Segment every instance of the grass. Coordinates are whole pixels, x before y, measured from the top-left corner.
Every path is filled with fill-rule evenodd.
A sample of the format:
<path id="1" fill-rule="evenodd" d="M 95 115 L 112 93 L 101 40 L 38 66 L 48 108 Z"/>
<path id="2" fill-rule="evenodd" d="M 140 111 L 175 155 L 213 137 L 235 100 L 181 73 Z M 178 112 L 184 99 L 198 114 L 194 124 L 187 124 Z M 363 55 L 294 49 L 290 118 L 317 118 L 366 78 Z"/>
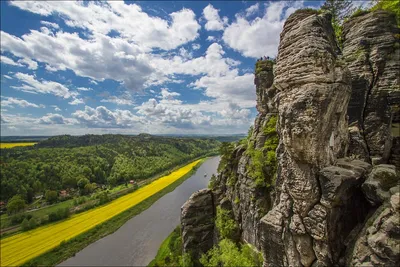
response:
<path id="1" fill-rule="evenodd" d="M 162 243 L 159 249 L 155 258 L 149 263 L 148 267 L 163 266 L 167 265 L 172 266 L 179 266 L 179 258 L 182 253 L 181 232 L 181 228 L 179 224 L 174 230 Z"/>
<path id="2" fill-rule="evenodd" d="M 157 200 L 164 195 L 172 191 L 194 172 L 194 167 L 201 163 L 204 159 L 193 162 L 182 168 L 181 172 L 174 172 L 170 175 L 159 179 L 152 183 L 101 207 L 73 216 L 69 219 L 62 222 L 53 224 L 30 231 L 1 240 L 2 260 L 2 265 L 20 265 L 25 264 L 29 266 L 35 266 L 39 265 L 52 266 L 57 264 L 70 257 L 91 243 L 105 236 L 114 232 L 128 220 L 149 207 Z M 52 230 L 46 234 L 38 232 L 51 227 L 55 227 L 57 234 Z M 120 204 L 127 208 L 117 211 L 117 208 Z M 32 239 L 37 236 L 41 239 Z M 20 238 L 24 242 L 18 242 Z M 172 175 L 175 179 L 170 179 Z M 160 189 L 155 192 L 154 189 Z"/>
<path id="3" fill-rule="evenodd" d="M 56 204 L 33 211 L 29 212 L 25 212 L 24 214 L 29 214 L 36 218 L 42 218 L 48 215 L 49 213 L 54 212 L 59 209 L 62 208 L 72 207 L 73 205 L 73 199 L 71 199 L 66 201 L 60 202 Z M 6 214 L 2 214 L 0 218 L 1 229 L 3 229 L 12 226 L 11 223 L 11 217 Z"/>
<path id="4" fill-rule="evenodd" d="M 11 148 L 19 146 L 32 146 L 36 144 L 36 142 L 28 142 L 22 143 L 23 142 L 19 143 L 0 143 L 0 149 Z"/>

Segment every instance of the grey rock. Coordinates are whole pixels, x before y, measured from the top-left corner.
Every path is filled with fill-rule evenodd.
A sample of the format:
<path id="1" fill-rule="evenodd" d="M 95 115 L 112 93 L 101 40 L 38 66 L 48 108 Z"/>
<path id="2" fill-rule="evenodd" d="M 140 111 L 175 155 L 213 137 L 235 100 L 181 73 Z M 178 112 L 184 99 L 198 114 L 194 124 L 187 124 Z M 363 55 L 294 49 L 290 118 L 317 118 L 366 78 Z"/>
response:
<path id="1" fill-rule="evenodd" d="M 198 259 L 200 255 L 208 251 L 213 246 L 214 236 L 214 223 L 215 215 L 212 190 L 204 189 L 193 194 L 189 199 L 181 208 L 181 218 L 182 234 L 183 252 L 190 252 L 194 259 Z"/>
<path id="2" fill-rule="evenodd" d="M 379 205 L 390 198 L 390 189 L 394 186 L 398 185 L 400 181 L 400 175 L 396 171 L 396 169 L 394 165 L 381 164 L 374 167 L 370 174 L 369 174 L 368 178 L 362 186 L 362 189 L 368 200 L 372 205 Z"/>
<path id="3" fill-rule="evenodd" d="M 392 116 L 391 99 L 398 99 L 400 95 L 400 79 L 399 75 L 400 69 L 400 56 L 398 42 L 395 35 L 399 33 L 395 14 L 385 11 L 379 10 L 348 20 L 343 27 L 343 54 L 352 76 L 352 96 L 350 100 L 348 111 L 350 123 L 355 122 L 363 131 L 364 138 L 368 147 L 370 156 L 383 158 L 379 163 L 385 163 L 389 159 L 392 141 L 391 132 L 391 122 Z"/>

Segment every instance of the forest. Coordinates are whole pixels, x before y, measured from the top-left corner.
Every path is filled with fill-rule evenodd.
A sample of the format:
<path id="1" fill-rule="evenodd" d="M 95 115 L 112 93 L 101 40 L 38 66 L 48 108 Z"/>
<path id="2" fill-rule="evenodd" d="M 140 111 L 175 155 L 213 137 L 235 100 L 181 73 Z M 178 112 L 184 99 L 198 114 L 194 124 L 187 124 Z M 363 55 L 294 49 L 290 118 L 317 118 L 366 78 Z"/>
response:
<path id="1" fill-rule="evenodd" d="M 94 135 L 74 136 L 66 135 L 51 137 L 38 143 L 31 147 L 16 147 L 9 149 L 1 149 L 0 163 L 1 167 L 0 179 L 1 183 L 0 200 L 6 202 L 16 195 L 28 203 L 32 202 L 37 195 L 45 195 L 51 199 L 50 192 L 63 190 L 79 192 L 81 195 L 89 193 L 99 186 L 107 186 L 112 187 L 119 184 L 127 183 L 131 180 L 138 181 L 145 179 L 201 156 L 216 154 L 221 142 L 212 139 L 180 138 L 163 137 L 146 134 L 141 134 L 136 136 L 110 135 Z"/>

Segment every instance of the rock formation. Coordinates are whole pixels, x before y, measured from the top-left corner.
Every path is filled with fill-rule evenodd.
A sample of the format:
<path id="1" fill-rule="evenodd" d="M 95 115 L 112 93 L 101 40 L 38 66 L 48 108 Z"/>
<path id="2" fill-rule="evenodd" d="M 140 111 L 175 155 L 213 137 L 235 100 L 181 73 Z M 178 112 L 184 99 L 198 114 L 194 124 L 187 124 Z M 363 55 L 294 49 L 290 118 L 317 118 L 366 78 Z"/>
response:
<path id="1" fill-rule="evenodd" d="M 363 135 L 371 157 L 375 158 L 378 163 L 385 163 L 389 160 L 392 144 L 391 130 L 392 126 L 392 119 L 396 115 L 391 106 L 400 100 L 400 78 L 399 73 L 400 65 L 399 42 L 399 36 L 400 32 L 396 20 L 396 15 L 385 11 L 377 11 L 354 18 L 345 23 L 343 27 L 343 55 L 351 72 L 352 80 L 352 96 L 348 107 L 349 123 L 353 123 L 362 129 Z"/>
<path id="2" fill-rule="evenodd" d="M 290 16 L 285 23 L 282 33 L 276 63 L 266 60 L 257 62 L 255 73 L 258 115 L 251 133 L 247 139 L 240 142 L 227 155 L 223 155 L 212 190 L 194 194 L 182 209 L 183 242 L 185 251 L 195 251 L 196 257 L 208 247 L 218 242 L 218 235 L 212 225 L 212 215 L 217 206 L 231 211 L 238 226 L 240 240 L 254 245 L 264 256 L 264 266 L 313 266 L 400 265 L 400 242 L 399 210 L 400 204 L 399 149 L 400 142 L 392 127 L 398 118 L 399 78 L 400 67 L 399 62 L 398 30 L 394 15 L 384 11 L 376 11 L 350 19 L 344 26 L 343 54 L 336 42 L 330 15 L 308 10 L 299 10 Z M 205 195 L 214 208 L 206 207 L 208 218 L 198 219 L 189 214 L 197 214 L 198 205 L 203 206 Z M 198 234 L 202 227 L 206 228 L 204 234 Z M 197 246 L 203 241 L 207 246 Z"/>
<path id="3" fill-rule="evenodd" d="M 193 257 L 197 257 L 203 253 L 207 252 L 213 245 L 214 219 L 215 214 L 214 209 L 213 196 L 210 190 L 204 189 L 193 194 L 187 202 L 182 206 L 181 211 L 182 240 L 183 248 L 183 252 L 192 252 Z"/>

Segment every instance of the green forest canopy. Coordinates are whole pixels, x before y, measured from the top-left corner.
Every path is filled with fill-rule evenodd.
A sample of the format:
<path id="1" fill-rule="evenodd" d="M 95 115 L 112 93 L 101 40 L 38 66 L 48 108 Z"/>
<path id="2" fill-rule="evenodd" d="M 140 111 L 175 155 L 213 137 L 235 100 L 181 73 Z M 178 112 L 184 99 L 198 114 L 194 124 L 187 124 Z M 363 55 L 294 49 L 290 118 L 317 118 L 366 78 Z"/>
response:
<path id="1" fill-rule="evenodd" d="M 22 196 L 28 203 L 32 201 L 34 196 L 47 190 L 58 190 L 70 188 L 78 188 L 78 181 L 84 178 L 88 179 L 91 183 L 114 185 L 126 182 L 130 180 L 140 180 L 148 178 L 161 172 L 200 156 L 208 154 L 215 154 L 220 144 L 217 140 L 202 138 L 177 138 L 153 136 L 146 134 L 136 136 L 110 135 L 93 135 L 75 136 L 65 135 L 53 137 L 40 142 L 32 147 L 17 147 L 9 149 L 2 149 L 0 158 L 1 170 L 0 175 L 1 183 L 0 200 L 5 201 L 18 194 Z"/>

